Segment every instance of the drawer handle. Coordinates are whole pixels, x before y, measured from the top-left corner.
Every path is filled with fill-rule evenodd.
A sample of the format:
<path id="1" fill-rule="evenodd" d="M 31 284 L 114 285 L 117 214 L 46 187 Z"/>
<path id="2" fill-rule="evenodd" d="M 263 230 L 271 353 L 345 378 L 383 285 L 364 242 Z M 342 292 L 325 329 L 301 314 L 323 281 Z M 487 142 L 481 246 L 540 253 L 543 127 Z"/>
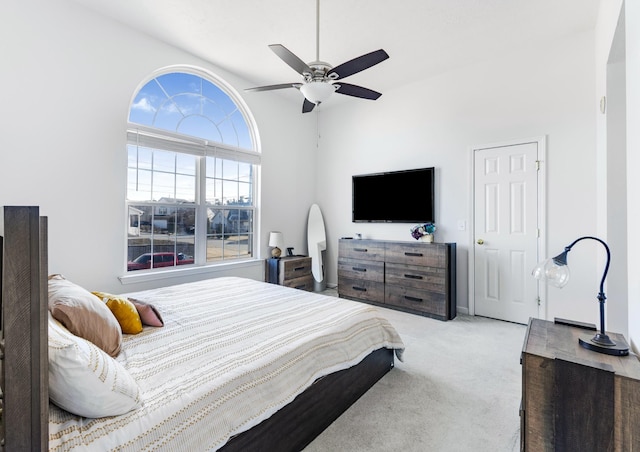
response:
<path id="1" fill-rule="evenodd" d="M 352 270 L 360 272 L 365 272 L 368 270 L 365 268 L 352 267 Z"/>
<path id="2" fill-rule="evenodd" d="M 423 253 L 405 252 L 405 256 L 416 257 L 422 257 L 423 255 Z"/>
<path id="3" fill-rule="evenodd" d="M 419 275 L 417 275 L 405 274 L 404 277 L 410 279 L 414 279 L 419 280 L 423 279 L 423 277 Z"/>
<path id="4" fill-rule="evenodd" d="M 365 288 L 358 287 L 356 286 L 352 286 L 352 289 L 358 291 L 365 292 L 368 290 Z"/>
<path id="5" fill-rule="evenodd" d="M 298 271 L 303 270 L 307 267 L 304 266 L 300 266 L 302 267 L 296 267 L 295 266 L 294 271 Z"/>
<path id="6" fill-rule="evenodd" d="M 418 302 L 422 302 L 423 300 L 424 299 L 409 296 L 405 296 L 405 299 L 409 301 Z"/>
<path id="7" fill-rule="evenodd" d="M 359 252 L 368 252 L 368 249 L 364 248 L 354 248 L 354 251 Z"/>

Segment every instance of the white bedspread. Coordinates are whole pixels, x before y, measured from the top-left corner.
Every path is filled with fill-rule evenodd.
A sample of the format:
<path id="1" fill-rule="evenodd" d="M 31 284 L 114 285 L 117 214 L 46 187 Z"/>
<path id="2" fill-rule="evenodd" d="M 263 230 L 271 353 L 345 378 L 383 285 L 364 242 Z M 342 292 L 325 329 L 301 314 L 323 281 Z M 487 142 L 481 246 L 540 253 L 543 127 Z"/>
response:
<path id="1" fill-rule="evenodd" d="M 232 436 L 253 427 L 291 401 L 321 376 L 355 365 L 371 352 L 381 347 L 394 348 L 399 360 L 404 346 L 396 331 L 376 308 L 368 305 L 241 278 L 226 277 L 127 294 L 130 298 L 153 303 L 162 314 L 165 324 L 162 328 L 145 327 L 139 335 L 125 335 L 122 351 L 117 359 L 125 366 L 140 386 L 144 407 L 122 416 L 97 419 L 79 418 L 50 404 L 50 450 L 132 451 L 153 450 L 195 451 L 219 449 Z"/>

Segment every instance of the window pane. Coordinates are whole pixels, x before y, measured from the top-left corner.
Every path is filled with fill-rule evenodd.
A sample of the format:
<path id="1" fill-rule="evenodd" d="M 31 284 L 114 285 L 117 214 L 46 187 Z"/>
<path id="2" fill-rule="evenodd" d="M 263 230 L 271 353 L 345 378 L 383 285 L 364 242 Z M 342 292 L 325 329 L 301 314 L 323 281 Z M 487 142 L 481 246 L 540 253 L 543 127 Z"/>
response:
<path id="1" fill-rule="evenodd" d="M 236 111 L 231 117 L 231 120 L 237 133 L 238 139 L 238 147 L 245 149 L 253 149 L 253 145 L 250 133 L 246 122 L 240 111 Z"/>
<path id="2" fill-rule="evenodd" d="M 215 170 L 217 163 L 217 159 L 208 156 L 207 158 L 206 156 L 206 176 L 207 178 L 211 178 L 215 177 Z"/>
<path id="3" fill-rule="evenodd" d="M 151 201 L 151 171 L 128 169 L 128 186 L 127 197 L 129 200 L 142 201 Z"/>
<path id="4" fill-rule="evenodd" d="M 252 203 L 251 188 L 251 184 L 247 183 L 238 183 L 239 200 L 238 204 L 243 205 L 251 205 Z"/>
<path id="5" fill-rule="evenodd" d="M 249 182 L 249 184 L 252 180 L 252 165 L 248 163 L 239 163 L 239 169 L 238 176 L 239 180 L 245 182 Z"/>
<path id="6" fill-rule="evenodd" d="M 150 206 L 137 205 L 129 207 L 128 253 L 128 271 L 144 270 L 154 268 L 193 264 L 194 260 L 195 240 L 194 236 L 196 211 L 194 207 L 185 208 L 162 205 Z"/>
<path id="7" fill-rule="evenodd" d="M 176 178 L 176 198 L 178 201 L 195 202 L 195 186 L 196 180 L 195 176 L 191 176 L 178 175 Z"/>
<path id="8" fill-rule="evenodd" d="M 222 165 L 223 169 L 223 179 L 232 180 L 238 180 L 239 164 L 238 162 L 229 160 L 224 160 Z"/>
<path id="9" fill-rule="evenodd" d="M 246 258 L 252 256 L 253 244 L 253 211 L 244 209 L 211 209 L 211 214 L 208 219 L 207 256 L 207 262 L 214 262 L 219 260 L 238 259 Z"/>
<path id="10" fill-rule="evenodd" d="M 158 150 L 154 150 L 153 155 L 153 170 L 157 171 L 173 173 L 176 171 L 176 153 L 172 152 Z"/>
<path id="11" fill-rule="evenodd" d="M 222 183 L 220 180 L 212 179 L 207 179 L 206 186 L 206 202 L 211 205 L 219 206 L 222 205 L 222 198 L 221 193 L 222 187 Z"/>
<path id="12" fill-rule="evenodd" d="M 161 104 L 166 98 L 166 96 L 155 80 L 151 80 L 138 92 L 132 104 L 129 117 L 129 121 L 135 123 L 147 125 L 152 125 L 156 111 L 158 110 Z"/>
<path id="13" fill-rule="evenodd" d="M 211 82 L 193 74 L 176 72 L 162 75 L 148 82 L 137 94 L 131 107 L 129 118 L 130 122 L 182 133 L 247 149 L 254 148 L 248 126 L 242 113 L 228 94 Z M 205 118 L 208 122 L 192 121 L 195 118 Z"/>
<path id="14" fill-rule="evenodd" d="M 196 160 L 195 156 L 182 154 L 176 154 L 176 160 L 177 170 L 176 168 L 177 173 L 187 175 L 191 175 L 196 176 Z"/>
<path id="15" fill-rule="evenodd" d="M 176 199 L 174 198 L 175 190 L 175 175 L 165 173 L 155 172 L 153 180 L 153 201 L 159 201 L 163 200 L 166 201 Z"/>

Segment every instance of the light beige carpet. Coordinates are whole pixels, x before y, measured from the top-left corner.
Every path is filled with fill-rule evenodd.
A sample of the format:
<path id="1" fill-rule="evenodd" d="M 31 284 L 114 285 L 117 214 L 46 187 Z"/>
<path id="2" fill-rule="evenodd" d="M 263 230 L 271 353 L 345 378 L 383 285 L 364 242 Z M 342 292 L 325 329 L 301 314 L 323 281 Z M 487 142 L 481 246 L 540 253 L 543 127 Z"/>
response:
<path id="1" fill-rule="evenodd" d="M 526 326 L 479 317 L 460 315 L 451 321 L 445 322 L 387 309 L 380 309 L 401 334 L 406 346 L 403 363 L 396 360 L 396 366 L 314 441 L 306 448 L 304 452 L 346 451 L 389 452 L 393 451 L 418 452 L 439 451 L 510 452 L 519 450 L 519 411 L 521 396 L 521 367 L 519 362 Z"/>

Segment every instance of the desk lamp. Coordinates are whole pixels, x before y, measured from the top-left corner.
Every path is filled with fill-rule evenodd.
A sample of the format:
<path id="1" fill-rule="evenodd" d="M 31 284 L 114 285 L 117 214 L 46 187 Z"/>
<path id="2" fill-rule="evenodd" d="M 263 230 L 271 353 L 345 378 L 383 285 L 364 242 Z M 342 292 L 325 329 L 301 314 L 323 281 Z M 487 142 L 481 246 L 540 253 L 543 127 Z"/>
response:
<path id="1" fill-rule="evenodd" d="M 606 297 L 604 293 L 604 285 L 610 263 L 610 252 L 609 248 L 605 242 L 598 238 L 589 236 L 585 236 L 577 239 L 565 248 L 562 253 L 552 258 L 540 263 L 533 269 L 532 274 L 536 279 L 544 281 L 549 284 L 559 288 L 563 287 L 568 283 L 570 275 L 567 263 L 567 255 L 574 245 L 580 241 L 587 239 L 594 240 L 602 244 L 605 248 L 607 256 L 606 263 L 600 285 L 600 289 L 597 298 L 600 305 L 600 331 L 596 333 L 593 338 L 579 338 L 579 342 L 581 346 L 590 350 L 605 354 L 621 356 L 628 355 L 629 352 L 627 344 L 617 344 L 605 333 L 605 303 Z"/>

